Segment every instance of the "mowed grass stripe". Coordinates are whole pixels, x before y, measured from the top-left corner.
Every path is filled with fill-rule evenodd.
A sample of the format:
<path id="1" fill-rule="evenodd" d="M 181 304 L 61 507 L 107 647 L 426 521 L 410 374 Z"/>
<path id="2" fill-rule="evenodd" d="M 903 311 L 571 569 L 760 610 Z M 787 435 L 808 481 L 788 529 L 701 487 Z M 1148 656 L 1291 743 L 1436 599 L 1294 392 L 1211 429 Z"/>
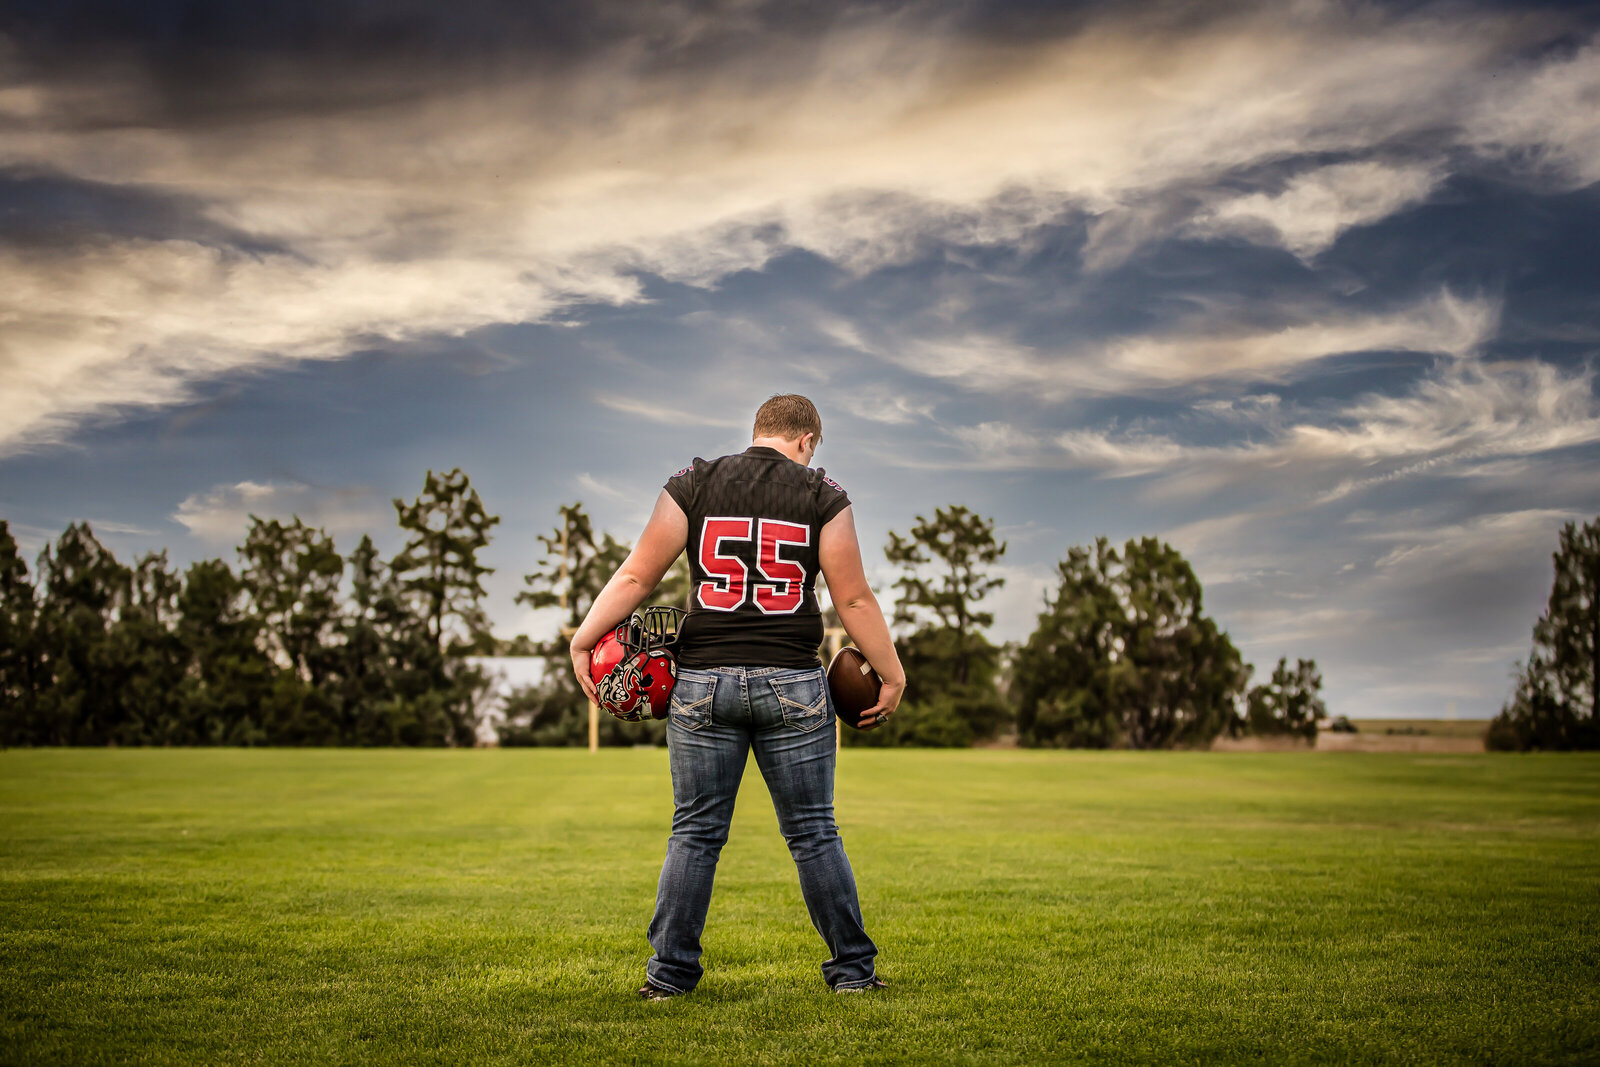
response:
<path id="1" fill-rule="evenodd" d="M 48 750 L 0 752 L 0 1055 L 8 1062 L 975 1062 L 1594 1062 L 1600 1051 L 1600 756 L 870 751 L 841 754 L 838 813 L 890 991 L 856 998 L 828 994 L 816 969 L 823 955 L 754 764 L 721 865 L 705 941 L 707 977 L 693 996 L 653 1005 L 630 999 L 649 951 L 644 938 L 670 818 L 670 782 L 663 751 Z"/>

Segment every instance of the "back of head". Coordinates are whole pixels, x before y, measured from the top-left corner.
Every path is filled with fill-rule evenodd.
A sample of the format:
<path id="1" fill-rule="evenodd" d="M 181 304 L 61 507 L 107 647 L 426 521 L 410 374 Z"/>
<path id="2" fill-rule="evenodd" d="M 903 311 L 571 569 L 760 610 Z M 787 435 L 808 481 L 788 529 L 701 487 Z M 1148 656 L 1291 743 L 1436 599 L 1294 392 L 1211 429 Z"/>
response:
<path id="1" fill-rule="evenodd" d="M 787 441 L 796 440 L 806 433 L 815 434 L 817 444 L 821 441 L 821 422 L 819 413 L 813 403 L 806 397 L 796 394 L 780 394 L 772 397 L 762 404 L 756 413 L 753 431 L 753 438 L 777 437 Z"/>

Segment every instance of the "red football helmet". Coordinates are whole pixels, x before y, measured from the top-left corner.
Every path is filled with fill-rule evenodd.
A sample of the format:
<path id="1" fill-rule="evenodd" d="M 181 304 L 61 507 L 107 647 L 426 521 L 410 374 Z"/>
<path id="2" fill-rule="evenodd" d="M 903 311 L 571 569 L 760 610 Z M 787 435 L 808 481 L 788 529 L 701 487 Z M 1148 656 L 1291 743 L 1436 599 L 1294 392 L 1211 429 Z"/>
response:
<path id="1" fill-rule="evenodd" d="M 676 643 L 682 610 L 668 607 L 649 607 L 636 612 L 602 638 L 592 652 L 590 669 L 601 707 L 623 721 L 642 722 L 650 718 L 661 719 L 667 717 L 670 695 L 676 680 L 676 663 L 669 647 Z"/>

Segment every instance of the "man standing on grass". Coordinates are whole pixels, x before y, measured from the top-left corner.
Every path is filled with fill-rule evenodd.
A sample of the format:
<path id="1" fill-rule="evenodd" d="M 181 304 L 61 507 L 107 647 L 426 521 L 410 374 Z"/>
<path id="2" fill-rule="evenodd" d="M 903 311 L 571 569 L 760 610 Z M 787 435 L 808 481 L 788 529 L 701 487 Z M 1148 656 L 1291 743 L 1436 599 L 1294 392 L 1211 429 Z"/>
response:
<path id="1" fill-rule="evenodd" d="M 820 968 L 834 992 L 858 992 L 886 985 L 875 973 L 876 947 L 864 930 L 853 874 L 833 817 L 836 745 L 825 675 L 817 656 L 824 629 L 813 583 L 821 570 L 843 626 L 883 680 L 878 703 L 862 716 L 861 728 L 875 728 L 893 715 L 906 680 L 881 609 L 865 577 L 848 495 L 822 471 L 808 466 L 821 440 L 820 415 L 806 397 L 780 394 L 763 403 L 756 415 L 751 447 L 739 454 L 694 462 L 669 479 L 636 546 L 600 594 L 570 643 L 574 669 L 590 701 L 597 699 L 589 668 L 591 651 L 602 636 L 644 602 L 682 551 L 689 549 L 692 603 L 675 648 L 679 671 L 670 704 L 667 736 L 676 810 L 648 938 L 654 949 L 639 996 L 658 1000 L 691 991 L 702 976 L 700 937 L 748 753 L 753 748 L 797 868 L 809 915 L 832 955 Z"/>

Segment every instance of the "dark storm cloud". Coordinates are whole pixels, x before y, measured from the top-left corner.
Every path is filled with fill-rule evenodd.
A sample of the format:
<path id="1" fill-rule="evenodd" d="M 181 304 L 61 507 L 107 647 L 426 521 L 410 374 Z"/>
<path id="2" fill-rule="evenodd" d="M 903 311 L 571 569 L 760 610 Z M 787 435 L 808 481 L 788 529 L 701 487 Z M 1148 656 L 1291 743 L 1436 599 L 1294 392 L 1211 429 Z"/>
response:
<path id="1" fill-rule="evenodd" d="M 555 62 L 577 61 L 622 42 L 634 42 L 678 61 L 710 58 L 712 49 L 726 50 L 741 40 L 767 35 L 814 36 L 844 19 L 906 15 L 947 20 L 965 33 L 1024 43 L 1075 32 L 1115 3 L 970 3 L 959 0 L 665 0 L 656 4 L 625 0 L 595 0 L 580 4 L 546 0 L 457 0 L 446 5 L 423 0 L 283 0 L 265 5 L 187 0 L 17 0 L 0 17 L 0 30 L 27 46 L 32 55 L 46 62 L 109 47 L 132 49 L 152 63 L 174 63 L 195 52 L 249 57 L 283 54 L 300 59 L 457 61 L 513 52 Z M 1151 25 L 1174 27 L 1245 5 L 1189 2 L 1146 5 L 1142 17 Z"/>
<path id="2" fill-rule="evenodd" d="M 845 17 L 868 18 L 898 9 L 915 9 L 937 17 L 952 4 L 749 2 L 742 0 L 642 3 L 631 0 L 596 0 L 582 4 L 515 0 L 291 0 L 246 4 L 184 0 L 68 0 L 13 3 L 0 19 L 0 32 L 15 42 L 17 64 L 27 77 L 52 82 L 76 80 L 111 65 L 128 69 L 152 91 L 147 99 L 119 110 L 106 100 L 71 117 L 86 124 L 155 120 L 181 125 L 270 118 L 415 101 L 451 87 L 524 78 L 531 72 L 556 79 L 604 54 L 625 53 L 641 70 L 688 70 L 725 62 L 749 43 L 787 37 L 797 42 L 816 38 Z"/>
<path id="3" fill-rule="evenodd" d="M 289 251 L 284 245 L 213 221 L 205 216 L 207 204 L 200 198 L 155 187 L 87 180 L 56 172 L 19 167 L 0 168 L 0 242 L 17 243 L 38 252 L 105 240 L 179 240 L 217 247 L 228 247 L 247 254 L 280 254 Z"/>
<path id="4" fill-rule="evenodd" d="M 271 3 L 229 3 L 216 0 L 16 0 L 0 12 L 0 34 L 13 43 L 12 65 L 23 79 L 51 83 L 71 82 L 119 67 L 151 92 L 141 100 L 103 100 L 57 113 L 60 119 L 87 126 L 156 120 L 177 125 L 260 119 L 416 101 L 449 87 L 524 78 L 531 70 L 555 79 L 603 56 L 625 54 L 637 71 L 686 74 L 738 64 L 743 56 L 757 57 L 767 76 L 777 81 L 798 72 L 769 48 L 774 39 L 786 42 L 799 62 L 819 39 L 844 29 L 893 19 L 907 31 L 953 35 L 997 50 L 995 62 L 1009 63 L 1114 16 L 1154 39 L 1184 36 L 1259 11 L 1261 3 L 1176 0 L 1129 5 L 1100 0 L 1067 4 L 1038 1 L 982 3 L 959 0 L 713 0 L 642 3 L 632 0 L 595 0 L 586 4 L 506 0 L 277 0 Z M 1541 52 L 1572 46 L 1596 20 L 1597 4 L 1545 2 L 1519 4 L 1524 20 L 1542 19 L 1546 27 L 1523 46 Z M 1394 2 L 1350 6 L 1361 18 L 1415 18 L 1437 12 L 1465 23 L 1501 12 L 1498 4 Z"/>

